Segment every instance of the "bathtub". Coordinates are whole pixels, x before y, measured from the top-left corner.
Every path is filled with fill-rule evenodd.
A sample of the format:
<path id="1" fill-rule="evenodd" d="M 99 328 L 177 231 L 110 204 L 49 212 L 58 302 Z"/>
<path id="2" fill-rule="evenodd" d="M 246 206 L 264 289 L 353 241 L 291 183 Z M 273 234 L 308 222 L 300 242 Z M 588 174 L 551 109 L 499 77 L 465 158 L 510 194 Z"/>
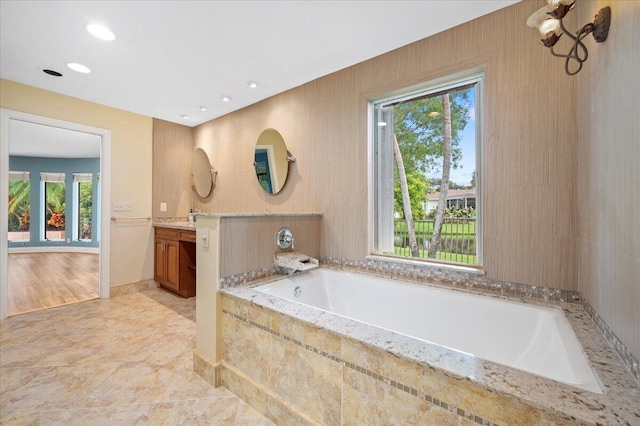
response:
<path id="1" fill-rule="evenodd" d="M 561 309 L 515 302 L 436 287 L 323 268 L 318 269 L 258 286 L 255 290 L 309 306 L 467 354 L 472 356 L 544 377 L 602 395 L 601 387 L 576 336 Z"/>

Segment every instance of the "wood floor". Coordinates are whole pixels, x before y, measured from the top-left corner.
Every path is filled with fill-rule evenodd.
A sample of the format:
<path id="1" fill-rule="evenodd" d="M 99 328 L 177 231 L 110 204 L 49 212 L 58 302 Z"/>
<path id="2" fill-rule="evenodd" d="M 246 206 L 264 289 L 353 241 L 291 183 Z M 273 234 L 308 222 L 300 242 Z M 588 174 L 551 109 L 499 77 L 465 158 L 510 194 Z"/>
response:
<path id="1" fill-rule="evenodd" d="M 98 298 L 99 262 L 99 255 L 90 253 L 9 253 L 8 258 L 8 314 L 11 315 Z"/>

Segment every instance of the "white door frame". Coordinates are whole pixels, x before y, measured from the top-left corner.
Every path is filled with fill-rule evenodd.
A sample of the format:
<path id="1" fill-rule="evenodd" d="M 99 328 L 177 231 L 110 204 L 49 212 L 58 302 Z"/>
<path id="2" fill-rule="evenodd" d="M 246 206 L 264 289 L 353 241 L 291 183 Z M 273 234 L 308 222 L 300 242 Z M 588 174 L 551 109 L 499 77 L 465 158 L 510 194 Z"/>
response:
<path id="1" fill-rule="evenodd" d="M 99 274 L 99 298 L 104 299 L 109 298 L 110 292 L 110 196 L 111 142 L 111 130 L 94 127 L 6 109 L 0 109 L 0 321 L 8 317 L 8 189 L 9 167 L 9 145 L 10 139 L 9 124 L 12 119 L 87 133 L 94 134 L 101 137 L 100 178 L 100 215 Z"/>

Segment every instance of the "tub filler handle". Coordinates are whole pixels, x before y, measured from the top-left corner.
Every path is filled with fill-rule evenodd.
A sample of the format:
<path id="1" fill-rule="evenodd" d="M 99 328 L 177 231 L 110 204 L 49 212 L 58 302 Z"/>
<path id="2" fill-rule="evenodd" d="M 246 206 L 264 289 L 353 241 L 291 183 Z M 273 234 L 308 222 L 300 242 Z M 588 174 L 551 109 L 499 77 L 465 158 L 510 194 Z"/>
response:
<path id="1" fill-rule="evenodd" d="M 283 226 L 278 232 L 276 238 L 276 243 L 277 247 L 283 250 L 290 249 L 288 248 L 294 249 L 294 238 L 291 230 Z"/>

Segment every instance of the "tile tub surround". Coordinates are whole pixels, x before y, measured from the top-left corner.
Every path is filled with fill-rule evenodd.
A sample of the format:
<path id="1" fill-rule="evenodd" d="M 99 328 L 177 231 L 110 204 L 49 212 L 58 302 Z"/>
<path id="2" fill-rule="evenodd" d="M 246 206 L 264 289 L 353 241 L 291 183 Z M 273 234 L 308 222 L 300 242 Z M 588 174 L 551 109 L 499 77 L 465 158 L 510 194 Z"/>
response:
<path id="1" fill-rule="evenodd" d="M 545 302 L 562 301 L 570 303 L 581 303 L 586 311 L 634 377 L 640 385 L 640 362 L 618 338 L 586 300 L 581 299 L 579 292 L 570 291 L 549 287 L 544 288 L 522 284 L 499 281 L 485 277 L 481 270 L 466 271 L 430 263 L 419 263 L 402 260 L 372 256 L 372 258 L 360 261 L 324 257 L 320 258 L 321 266 L 362 273 L 388 278 L 405 280 L 410 282 L 432 284 L 483 295 L 505 296 L 535 303 L 541 301 Z M 278 275 L 286 275 L 287 271 L 277 267 L 272 267 L 221 278 L 219 287 L 224 288 L 243 286 L 258 279 L 276 279 Z"/>
<path id="2" fill-rule="evenodd" d="M 615 334 L 587 301 L 581 298 L 580 293 L 548 287 L 542 287 L 499 281 L 485 277 L 480 270 L 471 272 L 465 272 L 449 267 L 439 267 L 433 264 L 410 262 L 394 259 L 374 257 L 363 261 L 358 261 L 330 258 L 321 258 L 322 265 L 347 270 L 351 270 L 388 278 L 407 280 L 413 282 L 442 285 L 451 288 L 487 295 L 518 297 L 525 301 L 535 302 L 540 299 L 544 301 L 562 301 L 572 303 L 581 303 L 586 311 L 634 377 L 640 385 L 640 364 L 638 360 L 618 338 Z"/>
<path id="3" fill-rule="evenodd" d="M 143 424 L 166 425 L 185 424 L 248 425 L 273 425 L 269 421 L 225 388 L 214 388 L 200 378 L 193 370 L 193 349 L 195 342 L 195 298 L 185 299 L 155 288 L 104 300 L 95 300 L 11 317 L 0 322 L 0 424 L 15 425 L 52 424 L 59 425 L 116 425 Z"/>
<path id="4" fill-rule="evenodd" d="M 482 270 L 464 266 L 459 268 L 453 265 L 449 265 L 401 259 L 397 258 L 378 256 L 372 256 L 364 260 L 350 260 L 328 257 L 320 257 L 321 264 L 346 269 L 352 269 L 371 274 L 379 274 L 386 277 L 409 280 L 425 280 L 429 283 L 446 285 L 455 288 L 485 292 L 497 292 L 517 297 L 570 302 L 577 303 L 580 299 L 580 294 L 575 291 L 563 290 L 552 287 L 541 287 L 523 284 L 500 281 L 495 279 L 487 278 Z"/>
<path id="5" fill-rule="evenodd" d="M 389 278 L 440 285 L 480 293 L 501 294 L 533 300 L 538 299 L 545 301 L 561 301 L 573 303 L 580 303 L 580 292 L 557 289 L 552 287 L 541 287 L 501 281 L 485 277 L 482 271 L 467 267 L 460 268 L 444 265 L 391 258 L 375 257 L 360 261 L 323 257 L 319 258 L 320 266 L 326 266 Z M 219 284 L 221 288 L 241 286 L 258 279 L 267 278 L 274 275 L 286 275 L 287 271 L 282 268 L 273 266 L 268 268 L 222 277 Z"/>
<path id="6" fill-rule="evenodd" d="M 400 422 L 412 422 L 420 412 L 424 417 L 420 420 L 436 424 L 457 424 L 463 420 L 491 424 L 636 424 L 640 421 L 640 389 L 580 305 L 560 302 L 549 302 L 562 308 L 604 386 L 604 395 L 599 395 L 433 345 L 319 310 L 255 291 L 247 286 L 223 289 L 223 361 L 251 379 L 242 383 L 245 388 L 255 381 L 263 388 L 276 393 L 320 422 L 337 418 L 344 424 L 367 423 L 369 414 L 378 419 L 390 416 Z M 324 399 L 324 395 L 331 395 L 337 388 L 343 395 L 342 403 Z M 342 379 L 333 380 L 335 370 L 342 373 Z M 253 357 L 241 357 L 243 353 L 252 353 Z M 295 391 L 290 387 L 302 383 Z M 232 382 L 228 388 L 235 391 Z"/>
<path id="7" fill-rule="evenodd" d="M 597 313 L 587 301 L 583 299 L 582 303 L 584 308 L 598 328 L 604 335 L 606 339 L 624 363 L 629 369 L 638 382 L 640 383 L 640 364 L 638 360 L 618 338 L 616 335 L 601 317 Z"/>

